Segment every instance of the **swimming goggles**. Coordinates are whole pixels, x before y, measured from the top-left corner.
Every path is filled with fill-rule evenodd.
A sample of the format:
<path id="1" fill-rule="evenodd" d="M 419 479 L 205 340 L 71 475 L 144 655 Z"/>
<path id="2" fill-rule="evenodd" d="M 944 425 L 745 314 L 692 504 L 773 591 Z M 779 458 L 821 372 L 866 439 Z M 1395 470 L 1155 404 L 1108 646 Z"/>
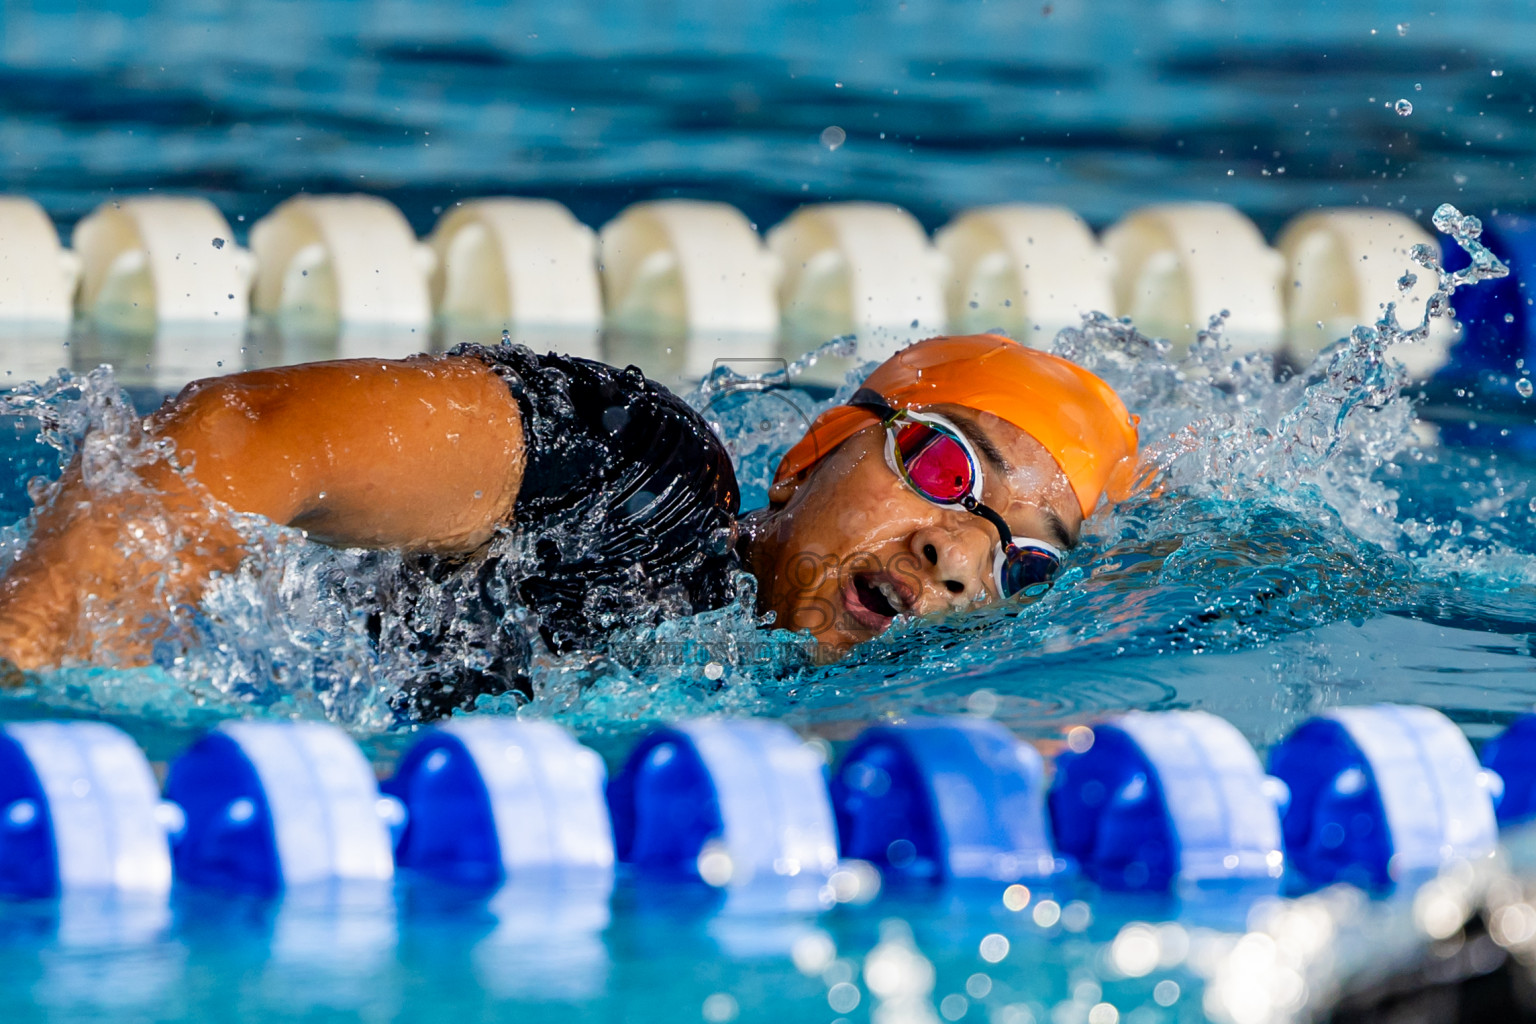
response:
<path id="1" fill-rule="evenodd" d="M 894 408 L 875 391 L 861 387 L 846 404 L 876 413 L 886 431 L 885 452 L 888 464 L 903 481 L 925 500 L 946 509 L 963 509 L 988 520 L 996 528 L 1001 542 L 995 551 L 993 571 L 997 592 L 1006 598 L 1047 582 L 1061 565 L 1062 551 L 1043 540 L 1013 537 L 1011 529 L 1000 514 L 982 502 L 983 478 L 981 460 L 959 428 L 941 415 Z"/>

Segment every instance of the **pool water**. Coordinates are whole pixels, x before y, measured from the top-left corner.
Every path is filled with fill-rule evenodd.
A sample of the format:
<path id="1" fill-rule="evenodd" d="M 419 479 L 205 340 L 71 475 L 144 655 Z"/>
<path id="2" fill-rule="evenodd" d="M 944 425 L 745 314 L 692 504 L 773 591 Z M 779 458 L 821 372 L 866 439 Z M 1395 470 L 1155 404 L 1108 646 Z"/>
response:
<path id="1" fill-rule="evenodd" d="M 587 223 L 600 226 L 633 200 L 679 195 L 733 201 L 765 230 L 805 201 L 878 198 L 907 206 L 932 230 L 966 207 L 1021 199 L 1066 205 L 1101 227 L 1140 203 L 1185 199 L 1229 201 L 1269 231 L 1311 205 L 1380 205 L 1427 213 L 1448 200 L 1474 212 L 1522 208 L 1530 200 L 1532 9 L 1528 0 L 1464 0 L 1453 8 L 1423 0 L 1342 4 L 1327 0 L 1257 0 L 1241 5 L 1200 0 L 1046 0 L 1022 5 L 976 0 L 897 0 L 891 4 L 765 2 L 727 10 L 703 0 L 488 4 L 465 0 L 314 0 L 225 4 L 194 0 L 132 0 L 124 4 L 25 2 L 6 5 L 0 47 L 0 179 L 5 190 L 36 196 L 67 228 L 108 196 L 152 189 L 206 193 L 226 212 L 237 234 L 295 191 L 373 191 L 398 203 L 421 234 L 453 200 L 505 193 L 559 198 Z M 834 124 L 847 140 L 831 151 L 819 139 Z"/>
<path id="2" fill-rule="evenodd" d="M 120 1019 L 226 1021 L 260 1019 L 467 1020 L 797 1020 L 866 1019 L 872 1011 L 899 1020 L 933 1019 L 938 1004 L 1018 1021 L 1049 1019 L 1053 1006 L 1077 1007 L 1080 1018 L 1100 1003 L 1151 1007 L 1162 1020 L 1198 1020 L 1199 978 L 1180 965 L 1135 978 L 1106 979 L 1102 952 L 1129 918 L 1178 913 L 1178 906 L 1142 901 L 1092 909 L 1072 892 L 1033 892 L 1029 907 L 1017 912 L 973 894 L 887 896 L 877 905 L 816 916 L 739 914 L 691 894 L 639 886 L 620 890 L 610 911 L 512 892 L 488 901 L 445 892 L 354 893 L 337 900 L 290 898 L 279 905 L 218 901 L 180 904 L 174 926 L 109 935 L 10 908 L 0 920 L 8 956 L 0 970 L 0 995 L 12 1020 Z M 1195 906 L 1163 937 L 1173 953 L 1208 940 L 1202 932 L 1241 927 L 1243 917 L 1229 907 Z"/>
<path id="3" fill-rule="evenodd" d="M 1103 374 L 1140 413 L 1149 486 L 1093 519 L 1054 587 L 1037 599 L 930 622 L 905 622 L 835 666 L 814 666 L 798 638 L 765 628 L 746 595 L 736 606 L 628 632 L 572 656 L 539 655 L 534 674 L 536 699 L 519 713 L 554 717 L 614 751 L 650 723 L 706 713 L 770 714 L 836 740 L 878 714 L 969 711 L 992 715 L 1027 737 L 1047 741 L 1086 716 L 1126 708 L 1202 707 L 1232 720 L 1258 744 L 1272 742 L 1317 708 L 1342 701 L 1387 700 L 1432 704 L 1483 736 L 1535 701 L 1527 643 L 1535 488 L 1532 464 L 1517 452 L 1428 444 L 1413 385 L 1363 341 L 1344 342 L 1309 369 L 1277 376 L 1267 355 L 1235 357 L 1216 334 L 1181 357 L 1124 323 L 1100 319 L 1057 337 L 1055 348 Z M 89 712 L 115 717 L 159 751 L 227 715 L 322 715 L 357 732 L 386 762 L 403 738 L 387 696 L 412 676 L 413 666 L 376 649 L 358 621 L 366 584 L 388 559 L 313 545 L 297 533 L 254 522 L 245 527 L 259 558 L 215 586 L 180 640 L 162 645 L 155 667 L 137 672 L 67 669 L 9 701 L 14 713 Z M 15 390 L 4 508 L 26 509 L 28 479 L 37 488 L 71 458 L 88 423 L 103 479 L 125 472 L 132 396 L 102 369 Z M 770 469 L 809 417 L 839 397 L 821 391 L 731 391 L 726 370 L 690 398 L 716 422 L 737 460 L 747 508 L 763 502 Z M 482 713 L 520 712 L 511 696 L 481 699 Z M 24 519 L 4 537 L 8 553 L 25 540 Z"/>
<path id="4" fill-rule="evenodd" d="M 1267 231 L 1314 204 L 1394 206 L 1424 221 L 1445 200 L 1473 213 L 1529 207 L 1535 67 L 1530 3 L 1394 4 L 1041 3 L 761 4 L 735 10 L 702 3 L 511 5 L 406 2 L 223 5 L 177 0 L 130 9 L 21 3 L 0 7 L 0 189 L 37 197 L 64 230 L 105 198 L 152 189 L 209 195 L 231 219 L 237 234 L 292 192 L 365 189 L 396 201 L 421 233 L 455 200 L 500 193 L 556 197 L 594 226 L 635 200 L 680 195 L 732 201 L 765 228 L 805 201 L 852 198 L 899 202 L 932 229 L 968 206 L 1019 199 L 1067 204 L 1101 227 L 1142 202 L 1197 198 L 1235 203 Z M 1391 700 L 1439 707 L 1479 740 L 1536 703 L 1536 463 L 1520 440 L 1534 423 L 1519 366 L 1475 380 L 1405 382 L 1361 340 L 1300 369 L 1231 354 L 1217 336 L 1180 357 L 1125 324 L 1095 320 L 1052 344 L 1105 376 L 1138 414 L 1156 485 L 1094 518 L 1055 587 L 1035 602 L 897 628 L 836 666 L 813 667 L 796 641 L 763 628 L 748 604 L 617 637 L 598 651 L 540 661 L 530 715 L 557 719 L 614 761 L 649 724 L 707 713 L 774 716 L 835 748 L 871 719 L 930 712 L 988 715 L 1051 750 L 1068 727 L 1108 710 L 1200 707 L 1229 719 L 1262 748 L 1323 706 Z M 180 893 L 170 911 L 77 904 L 0 906 L 0 1009 L 7 1020 L 489 1019 L 1054 1021 L 1201 1020 L 1209 952 L 1246 925 L 1258 895 L 1127 898 L 1066 884 L 1012 908 L 996 890 L 891 892 L 817 916 L 720 905 L 719 893 L 622 881 L 611 902 L 511 891 L 490 897 L 415 885 L 247 902 Z M 100 717 L 124 727 L 162 763 L 210 724 L 232 716 L 325 717 L 351 730 L 383 772 L 412 739 L 386 705 L 411 668 L 373 650 L 327 578 L 367 579 L 368 561 L 253 522 L 256 564 L 221 583 L 149 670 L 67 669 L 0 698 L 0 717 Z M 127 420 L 201 374 L 350 354 L 399 354 L 445 346 L 445 337 L 286 335 L 259 324 L 239 338 L 110 335 L 88 328 L 0 337 L 9 390 L 0 411 L 0 562 L 24 540 L 30 481 L 55 478 L 91 427 L 108 477 L 128 454 Z M 840 370 L 803 389 L 723 393 L 720 379 L 692 393 L 737 456 L 747 507 L 760 503 L 775 459 L 836 392 Z M 581 342 L 666 377 L 690 344 L 739 355 L 741 340 L 607 338 Z M 1133 920 L 1164 922 L 1156 967 L 1134 978 L 1115 968 L 1115 938 Z M 1339 955 L 1388 957 L 1395 906 L 1386 902 Z M 830 124 L 847 132 L 836 149 L 820 142 Z M 480 713 L 518 710 L 493 698 Z"/>
<path id="5" fill-rule="evenodd" d="M 1053 749 L 1067 727 L 1107 710 L 1200 707 L 1224 716 L 1264 746 L 1325 705 L 1383 700 L 1432 704 L 1483 737 L 1535 702 L 1528 617 L 1535 466 L 1512 453 L 1427 444 L 1406 380 L 1364 332 L 1299 373 L 1277 377 L 1266 357 L 1233 357 L 1216 332 L 1180 359 L 1122 322 L 1097 320 L 1059 336 L 1054 346 L 1106 376 L 1139 410 L 1155 485 L 1096 518 L 1056 586 L 1036 602 L 899 627 L 834 667 L 812 667 L 794 640 L 764 629 L 748 605 L 624 635 L 591 654 L 542 661 L 531 706 L 485 698 L 478 712 L 554 717 L 614 759 L 650 724 L 703 713 L 774 715 L 835 746 L 875 717 L 931 712 L 988 715 Z M 511 888 L 489 897 L 406 880 L 394 889 L 296 893 L 272 904 L 182 893 L 168 911 L 61 905 L 0 907 L 0 936 L 20 952 L 0 965 L 0 1001 L 39 1019 L 240 1020 L 278 1016 L 445 1020 L 511 1014 L 532 1018 L 770 1020 L 877 1014 L 873 1019 L 1105 1020 L 1103 1005 L 1138 1021 L 1202 1019 L 1212 964 L 1267 902 L 1264 890 L 1133 898 L 1066 881 L 1006 902 L 1000 886 L 896 891 L 820 915 L 730 902 L 735 896 L 623 878 L 613 896 Z M 261 553 L 251 570 L 222 582 L 207 601 L 192 644 L 169 648 L 151 670 L 65 669 L 4 700 L 6 717 L 90 715 L 119 723 L 159 759 L 171 758 L 201 729 L 226 716 L 326 716 L 353 730 L 382 770 L 410 739 L 382 699 L 401 678 L 332 607 L 321 577 L 367 566 L 270 526 L 249 526 Z M 18 388 L 8 397 L 14 433 L 6 447 L 11 508 L 71 456 L 87 423 L 96 424 L 98 469 L 112 479 L 132 398 L 101 371 Z M 773 460 L 828 395 L 755 393 L 718 403 L 719 381 L 693 394 L 736 451 L 748 494 L 761 493 Z M 1115 958 L 1133 921 L 1158 921 L 1156 965 L 1129 975 Z M 1389 900 L 1368 914 L 1350 911 L 1378 959 L 1395 948 L 1381 933 L 1405 911 Z"/>

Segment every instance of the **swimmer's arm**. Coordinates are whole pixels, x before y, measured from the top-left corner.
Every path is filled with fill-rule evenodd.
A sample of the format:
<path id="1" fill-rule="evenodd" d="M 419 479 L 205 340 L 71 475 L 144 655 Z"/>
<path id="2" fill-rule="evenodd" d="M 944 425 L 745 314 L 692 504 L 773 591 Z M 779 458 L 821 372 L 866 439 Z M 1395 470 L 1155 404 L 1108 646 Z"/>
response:
<path id="1" fill-rule="evenodd" d="M 474 551 L 511 513 L 522 477 L 524 454 L 520 412 L 505 383 L 478 360 L 460 357 L 419 357 L 407 360 L 349 360 L 251 372 L 195 383 L 149 420 L 149 431 L 174 442 L 178 459 L 214 497 L 233 508 L 305 530 L 315 539 L 334 546 L 388 548 L 445 553 Z"/>
<path id="2" fill-rule="evenodd" d="M 40 510 L 32 540 L 0 583 L 0 656 L 27 670 L 74 660 L 128 664 L 146 660 L 165 607 L 197 602 L 210 573 L 231 571 L 245 554 L 239 536 L 209 496 L 229 507 L 307 530 L 316 539 L 336 546 L 387 547 L 444 553 L 470 552 L 488 540 L 497 524 L 510 518 L 525 464 L 519 410 L 504 383 L 476 360 L 448 357 L 403 360 L 354 360 L 259 371 L 194 383 L 143 423 L 147 434 L 175 445 L 175 466 L 160 460 L 138 471 L 146 486 L 103 495 L 84 486 L 78 464 L 67 471 L 54 498 Z M 176 533 L 167 562 L 148 562 L 141 543 L 125 544 L 125 538 L 146 530 Z M 95 626 L 88 638 L 74 636 L 86 600 Z"/>

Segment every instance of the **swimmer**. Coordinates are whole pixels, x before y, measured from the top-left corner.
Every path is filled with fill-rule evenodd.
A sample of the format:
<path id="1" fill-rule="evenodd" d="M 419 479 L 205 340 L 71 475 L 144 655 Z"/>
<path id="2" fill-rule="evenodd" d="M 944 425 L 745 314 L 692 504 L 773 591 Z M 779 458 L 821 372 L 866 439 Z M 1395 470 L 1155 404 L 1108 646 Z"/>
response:
<path id="1" fill-rule="evenodd" d="M 885 631 L 897 615 L 923 617 L 1011 597 L 1047 583 L 1102 497 L 1128 481 L 1138 448 L 1135 422 L 1108 384 L 1067 361 L 990 334 L 919 341 L 880 365 L 846 404 L 828 410 L 780 461 L 766 508 L 742 514 L 731 459 L 701 416 L 640 371 L 513 346 L 460 346 L 445 355 L 336 361 L 241 373 L 192 383 L 139 424 L 145 441 L 165 452 L 135 470 L 145 487 L 90 489 L 78 457 L 38 513 L 32 538 L 0 583 L 0 655 L 22 671 L 72 664 L 149 664 L 174 615 L 196 607 L 211 577 L 235 571 L 248 554 L 229 511 L 258 515 L 330 546 L 400 551 L 407 556 L 376 600 L 401 612 L 386 640 L 384 615 L 369 618 L 376 642 L 405 643 L 430 670 L 395 702 L 401 714 L 429 719 L 472 704 L 481 693 L 528 692 L 529 636 L 511 612 L 518 606 L 534 612 L 542 639 L 556 652 L 576 649 L 608 629 L 655 619 L 658 608 L 694 613 L 727 604 L 742 569 L 757 579 L 759 611 L 774 613 L 776 627 L 808 632 L 831 657 Z M 512 584 L 492 541 L 509 530 L 525 540 Z M 121 539 L 148 536 L 166 553 L 162 560 L 131 553 Z"/>

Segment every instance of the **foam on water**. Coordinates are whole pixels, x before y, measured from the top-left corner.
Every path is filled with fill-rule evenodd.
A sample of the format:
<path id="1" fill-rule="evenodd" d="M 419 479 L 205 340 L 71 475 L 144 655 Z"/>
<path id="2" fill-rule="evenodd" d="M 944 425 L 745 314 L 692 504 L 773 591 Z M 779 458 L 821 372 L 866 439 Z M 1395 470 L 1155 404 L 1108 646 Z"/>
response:
<path id="1" fill-rule="evenodd" d="M 1012 721 L 1054 721 L 1100 707 L 1151 706 L 1177 699 L 1176 689 L 1158 679 L 1115 671 L 1116 659 L 1242 651 L 1315 627 L 1405 611 L 1434 619 L 1498 607 L 1505 618 L 1536 619 L 1536 548 L 1526 541 L 1533 479 L 1503 462 L 1452 457 L 1419 441 L 1408 380 L 1391 349 L 1420 342 L 1457 288 L 1506 272 L 1479 242 L 1477 220 L 1442 206 L 1434 220 L 1474 257 L 1467 269 L 1448 274 L 1428 250 L 1413 254 L 1421 272 L 1436 273 L 1440 287 L 1420 324 L 1400 326 L 1390 303 L 1378 324 L 1361 326 L 1306 367 L 1278 374 L 1267 355 L 1234 355 L 1223 339 L 1220 315 L 1182 357 L 1126 322 L 1095 315 L 1056 337 L 1052 349 L 1103 376 L 1141 417 L 1144 471 L 1139 491 L 1091 519 L 1053 588 L 1038 598 L 935 621 L 903 621 L 837 665 L 818 665 L 805 638 L 770 629 L 754 609 L 753 581 L 744 575 L 736 604 L 700 615 L 665 616 L 618 631 L 589 651 L 556 656 L 541 645 L 531 622 L 511 623 L 534 648 L 534 699 L 482 697 L 479 712 L 555 716 L 591 735 L 704 712 L 769 713 L 812 722 L 920 709 L 960 709 L 981 692 L 988 710 Z M 156 668 L 128 673 L 76 667 L 37 680 L 31 699 L 176 721 L 249 712 L 326 717 L 366 734 L 396 725 L 388 697 L 426 667 L 404 645 L 370 640 L 367 616 L 381 613 L 386 642 L 393 622 L 442 606 L 433 590 L 409 608 L 391 600 L 389 583 L 403 568 L 399 554 L 331 550 L 252 517 L 236 517 L 253 554 L 240 571 L 216 581 L 199 609 L 167 609 L 174 625 L 156 648 Z M 78 453 L 99 490 L 138 486 L 134 467 L 165 454 L 148 445 L 108 369 L 16 389 L 4 411 L 39 421 L 56 470 Z M 851 393 L 867 366 L 822 402 L 783 386 L 815 359 L 848 355 L 844 339 L 819 350 L 779 379 L 745 379 L 720 369 L 688 398 L 716 424 L 737 462 L 747 508 L 762 503 L 774 464 L 818 412 Z M 136 541 L 148 555 L 174 557 L 175 534 L 152 526 Z M 25 521 L 0 535 L 0 560 L 8 562 L 25 538 Z M 518 567 L 518 541 L 509 535 L 496 541 L 511 583 Z M 483 657 L 481 636 L 467 627 L 458 642 L 465 658 Z M 469 583 L 450 578 L 432 583 L 446 592 Z M 1453 491 L 1454 509 L 1429 508 Z"/>

